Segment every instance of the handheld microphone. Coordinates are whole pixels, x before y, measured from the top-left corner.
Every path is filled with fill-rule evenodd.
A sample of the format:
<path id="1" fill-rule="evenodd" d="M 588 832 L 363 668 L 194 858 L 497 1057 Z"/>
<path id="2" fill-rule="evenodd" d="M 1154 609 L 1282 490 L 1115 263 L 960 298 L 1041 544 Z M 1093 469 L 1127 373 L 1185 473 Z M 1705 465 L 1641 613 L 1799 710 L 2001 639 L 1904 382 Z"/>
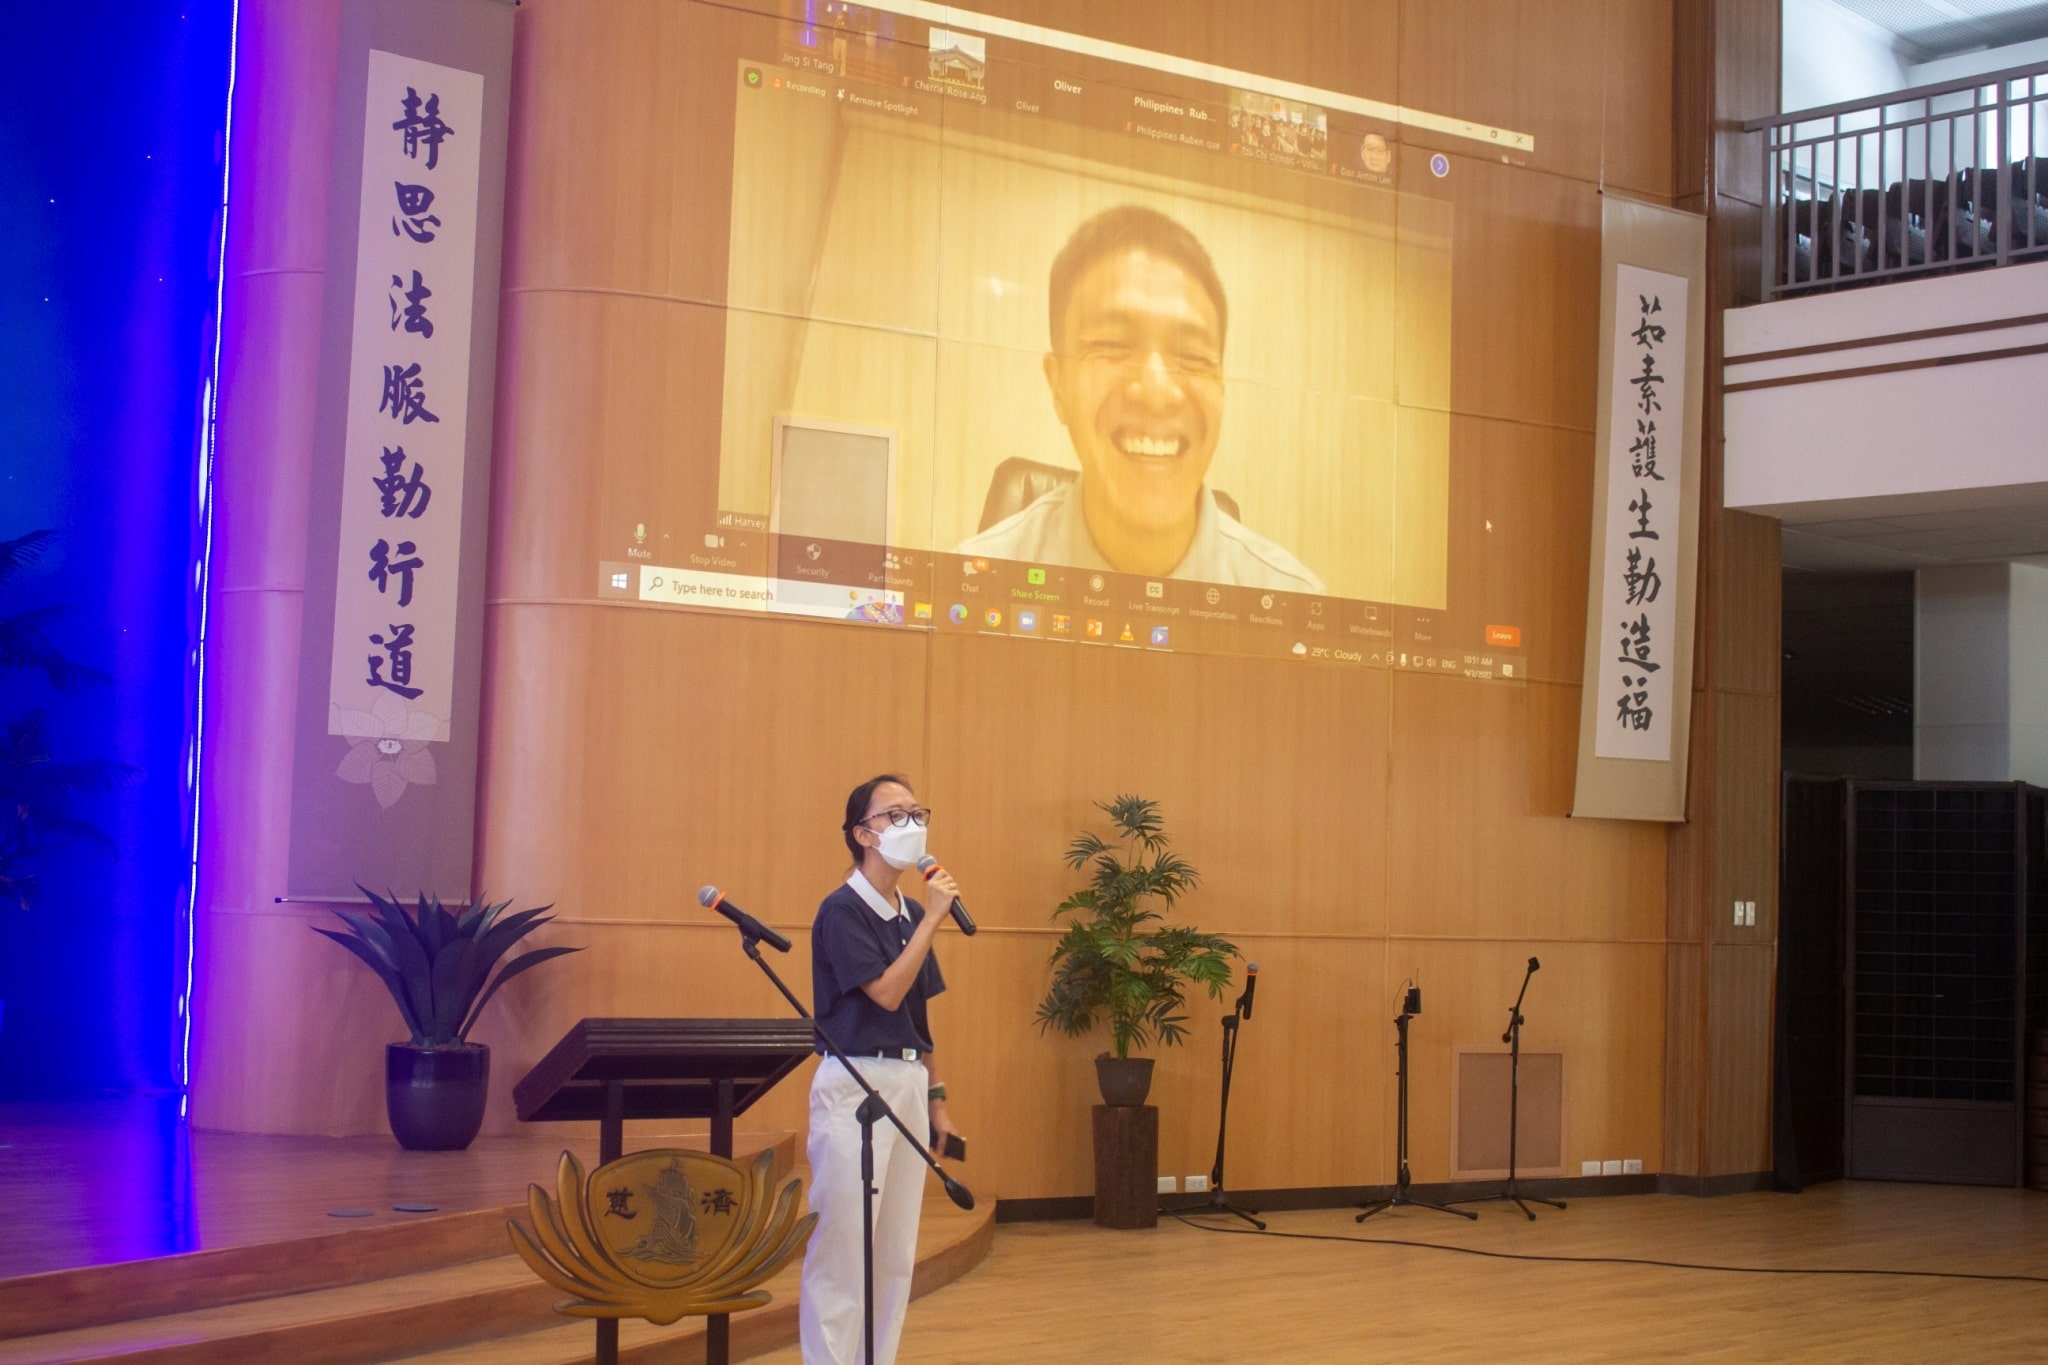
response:
<path id="1" fill-rule="evenodd" d="M 978 927 L 968 914 L 961 899 L 956 896 L 950 905 L 950 914 L 962 934 L 971 937 L 977 932 Z M 928 883 L 935 873 L 943 869 L 935 857 L 928 854 L 919 858 L 915 865 Z"/>
<path id="2" fill-rule="evenodd" d="M 1247 1021 L 1251 1018 L 1259 965 L 1255 962 L 1249 962 L 1246 968 L 1244 991 L 1238 1002 L 1238 1009 L 1242 1018 Z"/>
<path id="3" fill-rule="evenodd" d="M 748 936 L 765 942 L 781 953 L 791 952 L 790 940 L 729 902 L 715 886 L 707 885 L 698 892 L 697 899 L 702 906 L 720 913 L 738 927 Z"/>
<path id="4" fill-rule="evenodd" d="M 1528 960 L 1527 969 L 1531 974 L 1540 969 L 1538 957 L 1532 956 Z"/>

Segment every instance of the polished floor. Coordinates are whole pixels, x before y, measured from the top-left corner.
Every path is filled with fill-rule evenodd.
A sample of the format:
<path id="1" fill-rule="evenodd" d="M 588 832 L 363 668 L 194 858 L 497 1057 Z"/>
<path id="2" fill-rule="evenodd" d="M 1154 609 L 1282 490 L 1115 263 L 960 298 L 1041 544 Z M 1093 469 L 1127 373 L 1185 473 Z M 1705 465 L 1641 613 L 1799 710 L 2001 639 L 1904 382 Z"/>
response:
<path id="1" fill-rule="evenodd" d="M 406 1152 L 388 1135 L 337 1138 L 254 1135 L 194 1130 L 177 1118 L 174 1099 L 120 1099 L 0 1105 L 0 1209 L 6 1209 L 11 1235 L 0 1238 L 0 1278 L 271 1242 L 405 1221 L 410 1215 L 395 1206 L 452 1214 L 522 1201 L 528 1182 L 551 1183 L 559 1151 L 573 1149 L 588 1167 L 596 1162 L 595 1124 L 535 1124 L 518 1136 L 481 1138 L 462 1152 Z M 628 1123 L 628 1148 L 675 1143 L 702 1146 L 703 1139 L 664 1138 L 678 1123 Z M 748 1152 L 788 1136 L 741 1133 L 735 1146 Z"/>
<path id="2" fill-rule="evenodd" d="M 1563 1214 L 1540 1208 L 1536 1223 L 1489 1206 L 1476 1223 L 1409 1208 L 1356 1225 L 1347 1211 L 1281 1213 L 1267 1220 L 1274 1235 L 1219 1233 L 1166 1220 L 1154 1231 L 1110 1232 L 1082 1222 L 1002 1225 L 989 1258 L 970 1275 L 912 1304 L 898 1365 L 966 1365 L 970 1362 L 1204 1362 L 1797 1360 L 1826 1361 L 2048 1361 L 2048 1195 L 2021 1190 L 1840 1182 L 1795 1195 L 1763 1193 L 1710 1199 L 1646 1195 L 1576 1200 Z M 1935 1278 L 1887 1273 L 1830 1274 L 1750 1273 L 1622 1263 L 1629 1259 L 1737 1266 L 1770 1273 L 1805 1269 L 2033 1276 L 2031 1281 Z M 757 1358 L 775 1365 L 799 1365 L 791 1347 Z"/>

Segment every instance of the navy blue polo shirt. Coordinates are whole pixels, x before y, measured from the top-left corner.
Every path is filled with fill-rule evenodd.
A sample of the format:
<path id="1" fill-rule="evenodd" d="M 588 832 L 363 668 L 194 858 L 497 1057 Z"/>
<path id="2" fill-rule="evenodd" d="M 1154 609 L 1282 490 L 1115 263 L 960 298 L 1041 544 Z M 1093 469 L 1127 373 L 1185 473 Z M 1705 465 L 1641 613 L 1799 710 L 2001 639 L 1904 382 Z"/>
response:
<path id="1" fill-rule="evenodd" d="M 946 989 L 935 951 L 929 953 L 899 1008 L 886 1011 L 860 988 L 881 976 L 900 955 L 926 909 L 909 895 L 899 897 L 909 917 L 886 920 L 849 884 L 842 884 L 823 900 L 812 925 L 813 1009 L 818 1023 L 848 1055 L 899 1054 L 904 1048 L 926 1053 L 933 1051 L 925 1002 Z"/>

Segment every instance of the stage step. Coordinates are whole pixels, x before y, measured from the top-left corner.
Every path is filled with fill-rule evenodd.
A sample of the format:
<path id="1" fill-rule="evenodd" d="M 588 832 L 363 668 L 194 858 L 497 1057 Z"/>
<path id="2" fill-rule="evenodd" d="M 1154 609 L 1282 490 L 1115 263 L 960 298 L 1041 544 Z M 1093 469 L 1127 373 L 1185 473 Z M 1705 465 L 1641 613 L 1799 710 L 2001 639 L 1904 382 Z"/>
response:
<path id="1" fill-rule="evenodd" d="M 12 1365 L 53 1365 L 83 1361 L 146 1362 L 150 1365 L 211 1365 L 287 1361 L 301 1365 L 347 1365 L 404 1359 L 500 1365 L 550 1365 L 590 1359 L 594 1324 L 554 1313 L 557 1292 L 540 1281 L 515 1255 L 497 1257 L 248 1301 L 0 1341 L 0 1361 Z M 992 1208 L 963 1214 L 941 1198 L 928 1203 L 921 1232 L 915 1293 L 924 1293 L 965 1273 L 986 1254 L 993 1235 Z M 795 1342 L 798 1267 L 792 1266 L 766 1286 L 775 1297 L 767 1308 L 733 1318 L 733 1357 L 741 1359 Z M 634 1320 L 621 1324 L 622 1359 L 647 1361 L 701 1358 L 702 1319 L 688 1319 L 665 1329 Z M 524 1215 L 524 1206 L 470 1216 L 496 1218 L 498 1246 L 505 1246 L 504 1218 Z M 204 1296 L 206 1285 L 194 1283 L 194 1296 Z"/>

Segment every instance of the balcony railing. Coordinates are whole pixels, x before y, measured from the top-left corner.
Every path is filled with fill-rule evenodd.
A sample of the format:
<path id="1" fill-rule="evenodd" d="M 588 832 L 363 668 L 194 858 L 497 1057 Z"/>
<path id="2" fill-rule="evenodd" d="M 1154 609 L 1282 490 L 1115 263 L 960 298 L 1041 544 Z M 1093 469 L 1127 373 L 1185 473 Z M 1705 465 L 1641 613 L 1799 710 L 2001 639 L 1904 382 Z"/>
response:
<path id="1" fill-rule="evenodd" d="M 2035 65 L 1750 121 L 1744 131 L 1766 133 L 1763 258 L 1765 299 L 2048 257 L 2048 63 Z"/>

